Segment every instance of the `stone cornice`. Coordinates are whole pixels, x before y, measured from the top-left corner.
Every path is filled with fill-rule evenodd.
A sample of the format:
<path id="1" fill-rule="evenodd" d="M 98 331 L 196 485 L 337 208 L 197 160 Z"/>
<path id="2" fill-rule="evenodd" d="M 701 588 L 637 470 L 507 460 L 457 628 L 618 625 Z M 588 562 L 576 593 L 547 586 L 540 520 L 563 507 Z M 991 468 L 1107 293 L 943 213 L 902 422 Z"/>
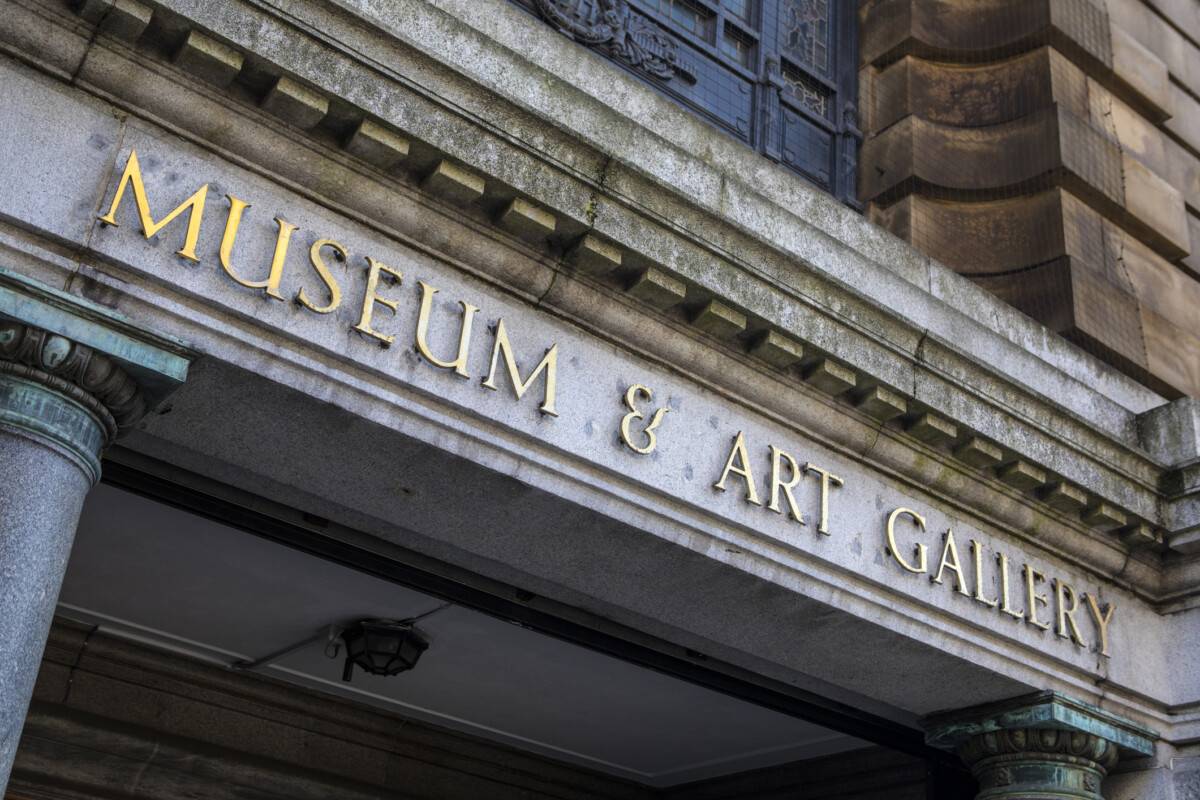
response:
<path id="1" fill-rule="evenodd" d="M 717 166 L 687 153 L 679 142 L 709 130 L 603 61 L 579 54 L 517 9 L 496 4 L 497 19 L 540 44 L 529 51 L 541 59 L 577 57 L 580 66 L 563 77 L 508 49 L 448 14 L 421 3 L 401 3 L 407 40 L 327 7 L 299 4 L 284 14 L 261 3 L 215 4 L 164 0 L 157 18 L 149 6 L 125 1 L 120 9 L 144 8 L 146 24 L 132 34 L 108 12 L 85 11 L 108 33 L 96 42 L 119 58 L 143 58 L 123 49 L 118 39 L 139 36 L 142 52 L 158 51 L 162 71 L 185 81 L 166 58 L 210 83 L 232 80 L 252 54 L 264 108 L 287 123 L 292 135 L 329 148 L 329 131 L 307 121 L 301 109 L 338 101 L 341 112 L 361 115 L 341 144 L 367 171 L 380 166 L 380 157 L 401 159 L 404 169 L 387 173 L 406 186 L 421 180 L 426 192 L 452 203 L 458 187 L 479 181 L 485 221 L 517 233 L 509 246 L 538 260 L 551 276 L 562 271 L 616 291 L 701 331 L 721 353 L 749 350 L 759 368 L 833 396 L 844 413 L 870 420 L 910 447 L 975 471 L 976 478 L 1059 515 L 1074 526 L 1121 531 L 1129 543 L 1154 543 L 1161 520 L 1158 484 L 1164 468 L 1138 446 L 1135 414 L 1156 399 L 870 224 L 731 141 L 708 135 L 705 141 Z M 78 22 L 58 16 L 63 48 L 44 57 L 23 51 L 26 60 L 59 59 L 52 66 L 133 109 L 144 103 L 101 66 L 86 70 Z M 599 117 L 588 130 L 570 133 L 545 125 L 549 111 L 512 94 L 517 88 L 551 81 L 567 124 L 577 104 Z M 479 74 L 463 79 L 464 63 L 436 64 L 420 42 L 447 36 L 503 70 L 485 87 Z M 164 102 L 148 112 L 205 138 L 215 135 Z M 611 109 L 571 81 L 618 86 Z M 272 164 L 278 174 L 304 183 L 299 166 Z M 32 0 L 21 0 L 24 14 L 55 15 Z M 437 172 L 441 163 L 458 163 L 458 181 Z M 520 289 L 544 296 L 554 277 Z M 352 208 L 357 200 L 344 190 L 327 198 Z M 554 234 L 538 235 L 536 220 L 554 220 Z M 185 51 L 213 53 L 224 71 Z M 296 102 L 290 106 L 269 99 L 282 90 Z M 799 368 L 787 361 L 787 351 L 804 352 Z M 628 108 L 652 108 L 635 122 Z M 658 159 L 637 154 L 648 144 Z M 437 50 L 458 59 L 455 46 Z M 1000 362 L 1021 374 L 1000 373 Z M 653 173 L 667 163 L 677 171 Z"/>

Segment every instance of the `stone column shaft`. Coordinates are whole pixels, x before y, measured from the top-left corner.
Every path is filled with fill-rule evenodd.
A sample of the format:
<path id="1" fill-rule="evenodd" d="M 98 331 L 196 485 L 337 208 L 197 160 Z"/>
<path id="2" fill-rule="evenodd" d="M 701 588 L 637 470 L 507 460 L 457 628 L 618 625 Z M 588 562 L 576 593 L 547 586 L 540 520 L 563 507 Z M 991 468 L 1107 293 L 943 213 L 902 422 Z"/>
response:
<path id="1" fill-rule="evenodd" d="M 12 392 L 38 392 L 38 387 L 22 386 L 0 374 L 0 592 L 0 788 L 6 781 L 16 752 L 28 702 L 33 688 L 83 502 L 94 477 L 58 445 L 5 419 Z M 47 405 L 65 402 L 48 394 L 41 399 Z M 99 422 L 92 422 L 98 440 L 101 432 Z"/>
<path id="2" fill-rule="evenodd" d="M 0 797 L 7 785 L 86 494 L 100 478 L 100 457 L 104 447 L 145 413 L 148 397 L 129 371 L 133 370 L 152 386 L 150 400 L 158 400 L 182 381 L 188 365 L 174 342 L 169 349 L 137 339 L 131 325 L 110 312 L 0 269 Z"/>

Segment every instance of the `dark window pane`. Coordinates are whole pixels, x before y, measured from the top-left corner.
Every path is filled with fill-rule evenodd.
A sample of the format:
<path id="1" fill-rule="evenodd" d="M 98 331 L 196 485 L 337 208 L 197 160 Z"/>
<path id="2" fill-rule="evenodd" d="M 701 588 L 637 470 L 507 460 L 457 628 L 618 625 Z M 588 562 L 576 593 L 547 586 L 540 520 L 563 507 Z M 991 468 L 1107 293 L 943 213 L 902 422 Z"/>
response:
<path id="1" fill-rule="evenodd" d="M 751 10 L 750 4 L 750 0 L 724 0 L 723 6 L 732 14 L 747 22 L 751 20 L 750 14 Z"/>
<path id="2" fill-rule="evenodd" d="M 705 40 L 709 39 L 709 25 L 710 13 L 687 0 L 651 0 L 652 5 L 657 6 L 657 10 L 681 29 Z"/>
<path id="3" fill-rule="evenodd" d="M 548 23 L 645 80 L 685 108 L 857 207 L 855 172 L 861 133 L 857 128 L 857 50 L 855 40 L 857 0 L 511 0 L 531 10 Z"/>
<path id="4" fill-rule="evenodd" d="M 754 42 L 750 37 L 731 26 L 726 25 L 721 45 L 722 52 L 734 62 L 746 67 L 752 67 Z"/>
<path id="5" fill-rule="evenodd" d="M 782 0 L 780 8 L 781 48 L 785 53 L 803 65 L 823 74 L 830 74 L 830 0 Z"/>
<path id="6" fill-rule="evenodd" d="M 789 65 L 784 65 L 783 72 L 786 92 L 794 102 L 822 117 L 829 117 L 829 101 L 830 93 L 828 89 Z"/>

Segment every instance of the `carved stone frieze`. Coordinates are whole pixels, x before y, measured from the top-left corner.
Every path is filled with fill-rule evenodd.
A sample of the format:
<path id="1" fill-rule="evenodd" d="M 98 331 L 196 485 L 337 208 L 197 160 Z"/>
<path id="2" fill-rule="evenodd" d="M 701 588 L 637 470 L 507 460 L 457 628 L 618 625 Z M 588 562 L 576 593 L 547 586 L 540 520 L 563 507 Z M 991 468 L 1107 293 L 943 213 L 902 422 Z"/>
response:
<path id="1" fill-rule="evenodd" d="M 123 429 L 135 423 L 146 411 L 145 400 L 136 381 L 110 358 L 88 347 L 38 328 L 14 321 L 0 319 L 0 370 L 42 383 L 80 403 L 94 413 L 105 428 L 110 441 Z"/>
<path id="2" fill-rule="evenodd" d="M 582 3 L 578 0 L 534 0 L 535 7 L 546 21 L 577 41 L 600 50 L 612 57 L 662 80 L 670 80 L 678 75 L 690 83 L 696 80 L 695 72 L 681 60 L 677 41 L 644 17 L 633 12 L 625 0 L 599 0 L 598 4 Z"/>

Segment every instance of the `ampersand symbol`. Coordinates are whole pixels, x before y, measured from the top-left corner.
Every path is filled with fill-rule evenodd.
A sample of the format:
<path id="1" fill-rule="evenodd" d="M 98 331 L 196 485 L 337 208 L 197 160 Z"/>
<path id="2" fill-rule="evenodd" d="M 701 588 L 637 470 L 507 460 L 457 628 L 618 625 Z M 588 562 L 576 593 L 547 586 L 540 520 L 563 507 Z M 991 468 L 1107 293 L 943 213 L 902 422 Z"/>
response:
<path id="1" fill-rule="evenodd" d="M 620 438 L 630 449 L 639 454 L 645 455 L 651 453 L 657 447 L 657 437 L 656 430 L 661 424 L 669 408 L 663 407 L 656 410 L 648 423 L 641 433 L 645 440 L 645 445 L 634 444 L 631 426 L 634 421 L 645 419 L 646 415 L 635 406 L 639 399 L 649 403 L 653 398 L 653 393 L 648 387 L 638 384 L 633 384 L 625 393 L 624 402 L 629 411 L 621 420 L 620 429 Z"/>

